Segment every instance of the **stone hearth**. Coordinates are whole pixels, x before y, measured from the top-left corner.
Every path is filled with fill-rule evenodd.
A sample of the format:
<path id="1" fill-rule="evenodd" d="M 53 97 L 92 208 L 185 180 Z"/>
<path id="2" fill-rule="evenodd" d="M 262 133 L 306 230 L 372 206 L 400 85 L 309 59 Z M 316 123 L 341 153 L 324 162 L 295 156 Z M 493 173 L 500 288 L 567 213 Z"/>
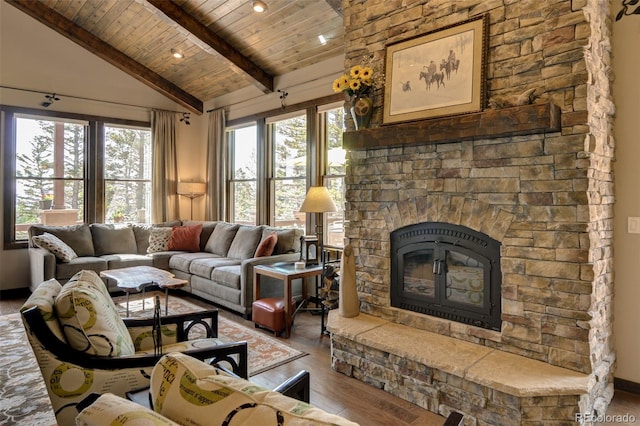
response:
<path id="1" fill-rule="evenodd" d="M 442 415 L 453 409 L 463 412 L 466 424 L 572 424 L 577 413 L 604 413 L 612 395 L 612 375 L 615 358 L 612 341 L 612 278 L 613 143 L 610 132 L 613 109 L 610 101 L 608 44 L 610 27 L 608 3 L 592 0 L 528 2 L 490 1 L 449 2 L 444 0 L 419 1 L 343 2 L 346 28 L 347 66 L 359 63 L 364 53 L 372 54 L 383 70 L 384 46 L 484 13 L 489 13 L 489 46 L 487 70 L 487 98 L 519 94 L 534 86 L 541 94 L 537 102 L 551 103 L 561 109 L 560 130 L 544 130 L 540 133 L 490 136 L 483 131 L 469 138 L 450 137 L 448 126 L 427 121 L 421 131 L 419 122 L 410 124 L 410 133 L 417 137 L 407 141 L 399 123 L 394 125 L 402 142 L 394 143 L 394 132 L 374 128 L 363 132 L 349 152 L 346 182 L 346 237 L 356 253 L 357 285 L 364 318 L 412 329 L 414 342 L 436 334 L 451 344 L 446 352 L 455 363 L 457 347 L 471 345 L 479 353 L 490 351 L 480 364 L 495 356 L 531 369 L 584 378 L 582 389 L 573 389 L 571 395 L 549 388 L 534 396 L 523 394 L 526 384 L 510 389 L 468 372 L 475 371 L 473 363 L 446 367 L 406 349 L 389 347 L 376 336 L 384 330 L 376 326 L 361 333 L 349 329 L 353 323 L 332 320 L 332 363 L 337 370 L 393 392 Z M 502 280 L 502 328 L 498 332 L 390 307 L 390 232 L 419 222 L 439 222 L 462 225 L 500 241 Z M 376 96 L 374 122 L 381 123 L 382 91 Z M 508 412 L 509 423 L 491 421 Z M 443 135 L 440 143 L 433 139 L 433 132 Z M 565 408 L 553 411 L 554 401 Z"/>

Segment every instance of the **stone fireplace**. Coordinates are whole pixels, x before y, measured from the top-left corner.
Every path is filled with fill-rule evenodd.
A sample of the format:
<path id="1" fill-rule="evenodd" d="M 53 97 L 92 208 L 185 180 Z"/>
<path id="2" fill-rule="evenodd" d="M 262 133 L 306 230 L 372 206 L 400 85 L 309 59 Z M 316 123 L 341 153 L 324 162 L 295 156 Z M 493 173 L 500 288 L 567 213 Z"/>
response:
<path id="1" fill-rule="evenodd" d="M 583 414 L 604 413 L 612 395 L 613 352 L 611 303 L 613 280 L 612 274 L 613 142 L 610 132 L 612 111 L 609 78 L 609 4 L 595 0 L 530 2 L 470 1 L 458 10 L 457 2 L 420 0 L 413 2 L 343 2 L 347 50 L 347 67 L 358 63 L 364 53 L 373 54 L 383 69 L 384 45 L 414 36 L 485 12 L 490 14 L 487 78 L 488 98 L 517 94 L 535 86 L 541 96 L 532 106 L 386 126 L 345 133 L 344 146 L 349 150 L 346 183 L 346 238 L 356 254 L 356 276 L 362 314 L 351 320 L 330 312 L 333 368 L 443 415 L 454 409 L 465 414 L 465 424 L 572 424 Z M 462 322 L 412 309 L 400 309 L 392 303 L 392 234 L 425 223 L 444 223 L 480 233 L 499 243 L 500 295 L 499 327 L 481 327 L 471 321 Z M 375 121 L 381 124 L 382 93 L 378 93 Z"/>

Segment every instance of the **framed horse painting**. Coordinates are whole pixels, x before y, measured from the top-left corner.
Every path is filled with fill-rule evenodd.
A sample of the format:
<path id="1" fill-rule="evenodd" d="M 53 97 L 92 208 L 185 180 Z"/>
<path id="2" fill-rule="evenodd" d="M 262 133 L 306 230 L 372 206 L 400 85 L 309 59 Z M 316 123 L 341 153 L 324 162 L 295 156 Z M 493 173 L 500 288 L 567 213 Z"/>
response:
<path id="1" fill-rule="evenodd" d="M 411 39 L 391 44 L 386 47 L 386 59 L 383 124 L 386 124 L 481 111 L 485 105 L 485 80 L 488 16 L 485 14 L 466 21 L 433 31 Z"/>

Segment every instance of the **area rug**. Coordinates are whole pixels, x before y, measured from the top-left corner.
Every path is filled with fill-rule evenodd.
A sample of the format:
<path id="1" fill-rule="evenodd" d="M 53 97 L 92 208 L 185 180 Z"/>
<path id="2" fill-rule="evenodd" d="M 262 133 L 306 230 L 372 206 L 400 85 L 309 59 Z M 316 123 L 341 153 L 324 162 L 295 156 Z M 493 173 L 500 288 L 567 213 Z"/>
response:
<path id="1" fill-rule="evenodd" d="M 249 376 L 253 376 L 306 355 L 306 353 L 290 347 L 267 335 L 262 331 L 251 329 L 227 319 L 219 314 L 218 321 L 218 330 L 219 338 L 225 342 L 248 341 L 248 368 Z M 165 298 L 163 292 L 151 292 L 144 295 L 140 293 L 131 295 L 129 303 L 129 317 L 152 317 L 155 297 L 159 298 L 163 316 L 165 312 Z M 183 314 L 207 309 L 179 297 L 170 294 L 168 314 Z M 120 296 L 112 298 L 123 317 L 126 312 L 126 296 Z"/>
<path id="2" fill-rule="evenodd" d="M 38 366 L 26 336 L 20 315 L 16 313 L 0 316 L 0 425 L 56 425 L 55 417 L 51 408 L 46 389 Z M 248 362 L 249 376 L 255 375 L 306 355 L 305 353 L 290 347 L 263 333 L 219 316 L 219 338 L 225 341 L 248 341 Z M 154 293 L 145 295 L 145 308 L 143 312 L 141 295 L 132 295 L 130 302 L 130 316 L 137 317 L 152 315 Z M 169 314 L 185 313 L 205 309 L 173 295 L 169 297 Z M 126 296 L 113 298 L 124 316 L 126 308 Z M 161 297 L 163 316 L 164 314 L 164 294 L 158 293 Z"/>

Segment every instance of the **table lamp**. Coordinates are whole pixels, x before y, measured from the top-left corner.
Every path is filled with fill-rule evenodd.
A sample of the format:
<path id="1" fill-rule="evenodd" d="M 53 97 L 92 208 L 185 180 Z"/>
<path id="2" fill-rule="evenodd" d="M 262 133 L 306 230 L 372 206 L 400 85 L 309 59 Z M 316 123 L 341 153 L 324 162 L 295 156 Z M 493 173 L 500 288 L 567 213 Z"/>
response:
<path id="1" fill-rule="evenodd" d="M 320 248 L 320 255 L 319 259 L 322 263 L 324 257 L 323 254 L 323 214 L 326 212 L 336 212 L 337 208 L 329 193 L 328 189 L 324 186 L 312 186 L 309 189 L 299 211 L 307 213 L 317 213 L 316 224 L 316 232 Z"/>

